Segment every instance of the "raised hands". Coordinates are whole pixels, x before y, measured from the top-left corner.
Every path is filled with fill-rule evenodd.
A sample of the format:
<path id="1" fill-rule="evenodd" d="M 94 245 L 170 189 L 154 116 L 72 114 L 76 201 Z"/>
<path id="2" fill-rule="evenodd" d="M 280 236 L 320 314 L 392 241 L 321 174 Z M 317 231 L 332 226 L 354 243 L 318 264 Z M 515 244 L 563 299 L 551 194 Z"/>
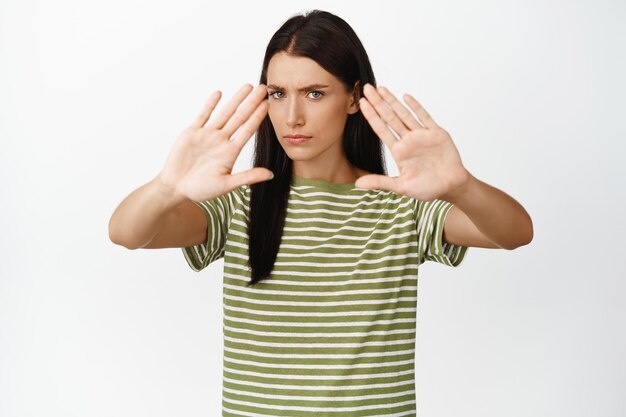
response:
<path id="1" fill-rule="evenodd" d="M 439 127 L 417 100 L 407 93 L 403 99 L 417 116 L 417 118 L 385 87 L 376 88 L 370 84 L 366 84 L 363 89 L 365 97 L 361 98 L 359 102 L 361 111 L 373 130 L 389 149 L 398 167 L 399 176 L 395 177 L 373 174 L 362 176 L 354 183 L 358 188 L 387 190 L 421 200 L 428 201 L 436 199 L 446 199 L 446 195 L 453 193 L 463 187 L 469 179 L 470 175 L 463 165 L 459 153 L 450 136 L 445 130 Z"/>
<path id="2" fill-rule="evenodd" d="M 157 177 L 174 195 L 197 201 L 209 200 L 225 194 L 244 184 L 251 184 L 271 179 L 273 173 L 268 169 L 257 167 L 235 174 L 230 173 L 241 150 L 259 126 L 267 114 L 268 104 L 265 98 L 267 93 L 266 86 L 262 84 L 253 87 L 249 84 L 244 84 L 219 114 L 209 121 L 212 113 L 220 99 L 222 93 L 218 90 L 212 94 L 192 124 L 182 131 L 168 156 L 164 167 Z"/>

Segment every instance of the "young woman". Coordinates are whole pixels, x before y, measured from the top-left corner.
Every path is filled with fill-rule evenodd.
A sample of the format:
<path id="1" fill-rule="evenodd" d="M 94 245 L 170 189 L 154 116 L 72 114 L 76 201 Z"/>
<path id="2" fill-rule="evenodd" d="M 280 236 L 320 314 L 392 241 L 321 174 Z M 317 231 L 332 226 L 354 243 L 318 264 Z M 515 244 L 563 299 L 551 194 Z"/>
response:
<path id="1" fill-rule="evenodd" d="M 414 356 L 418 266 L 427 260 L 458 267 L 469 247 L 513 249 L 532 241 L 532 221 L 523 207 L 508 195 L 473 177 L 464 167 L 452 139 L 409 94 L 403 96 L 408 108 L 386 89 L 377 86 L 365 49 L 350 26 L 338 16 L 318 10 L 289 18 L 272 37 L 267 48 L 259 86 L 244 85 L 218 114 L 211 116 L 222 94 L 216 91 L 192 124 L 181 133 L 160 174 L 127 197 L 114 212 L 110 222 L 110 240 L 128 248 L 181 248 L 190 268 L 198 272 L 214 261 L 224 257 L 224 362 L 222 411 L 224 416 L 415 416 Z M 254 167 L 237 175 L 230 172 L 242 148 L 256 131 Z M 383 143 L 389 148 L 399 169 L 399 177 L 386 177 Z"/>

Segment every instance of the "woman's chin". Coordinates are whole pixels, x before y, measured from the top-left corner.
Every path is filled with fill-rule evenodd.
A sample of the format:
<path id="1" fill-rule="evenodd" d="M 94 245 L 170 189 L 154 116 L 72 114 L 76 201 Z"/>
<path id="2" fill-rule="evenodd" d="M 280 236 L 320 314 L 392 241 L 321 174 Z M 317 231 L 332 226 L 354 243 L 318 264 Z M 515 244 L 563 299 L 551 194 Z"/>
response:
<path id="1" fill-rule="evenodd" d="M 290 159 L 294 161 L 305 161 L 313 159 L 314 155 L 311 154 L 311 152 L 303 149 L 288 149 L 284 151 Z"/>

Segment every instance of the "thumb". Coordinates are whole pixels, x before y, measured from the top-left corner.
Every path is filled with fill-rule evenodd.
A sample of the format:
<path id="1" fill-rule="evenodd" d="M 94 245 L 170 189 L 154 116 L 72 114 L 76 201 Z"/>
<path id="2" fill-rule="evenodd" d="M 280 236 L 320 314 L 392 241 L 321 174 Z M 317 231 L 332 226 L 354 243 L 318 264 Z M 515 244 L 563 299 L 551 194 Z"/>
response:
<path id="1" fill-rule="evenodd" d="M 355 182 L 355 186 L 359 188 L 366 189 L 373 189 L 394 191 L 395 187 L 396 179 L 395 177 L 391 177 L 384 175 L 373 174 L 369 174 L 359 177 Z"/>
<path id="2" fill-rule="evenodd" d="M 249 185 L 260 182 L 272 179 L 274 177 L 273 172 L 268 169 L 259 167 L 255 167 L 245 171 L 235 174 L 230 175 L 228 179 L 228 188 L 232 190 L 237 188 L 243 185 Z"/>

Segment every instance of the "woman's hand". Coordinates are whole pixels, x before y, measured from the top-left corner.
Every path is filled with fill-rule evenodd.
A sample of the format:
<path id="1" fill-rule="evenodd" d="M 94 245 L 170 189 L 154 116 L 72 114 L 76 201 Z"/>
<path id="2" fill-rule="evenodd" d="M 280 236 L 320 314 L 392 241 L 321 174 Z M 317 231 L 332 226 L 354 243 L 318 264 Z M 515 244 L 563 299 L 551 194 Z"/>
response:
<path id="1" fill-rule="evenodd" d="M 403 98 L 420 120 L 416 119 L 400 101 L 384 87 L 375 88 L 370 84 L 366 84 L 363 89 L 365 97 L 359 99 L 360 109 L 373 130 L 388 147 L 398 167 L 399 176 L 395 177 L 373 174 L 362 176 L 354 184 L 360 188 L 389 190 L 418 200 L 431 201 L 435 199 L 443 199 L 461 190 L 469 182 L 470 174 L 463 166 L 459 153 L 450 136 L 445 130 L 438 126 L 416 99 L 407 94 Z M 392 130 L 398 135 L 399 139 L 394 136 Z"/>
<path id="2" fill-rule="evenodd" d="M 225 194 L 245 184 L 251 184 L 271 179 L 273 175 L 269 169 L 257 167 L 235 174 L 230 172 L 242 148 L 257 129 L 267 114 L 268 104 L 265 98 L 267 93 L 266 86 L 261 84 L 253 88 L 250 84 L 245 84 L 228 103 L 222 111 L 209 121 L 212 113 L 221 97 L 221 92 L 217 91 L 212 94 L 201 111 L 191 125 L 180 134 L 167 159 L 164 167 L 157 177 L 164 187 L 180 198 L 184 197 L 196 201 L 209 200 Z M 238 108 L 246 96 L 248 99 Z"/>

